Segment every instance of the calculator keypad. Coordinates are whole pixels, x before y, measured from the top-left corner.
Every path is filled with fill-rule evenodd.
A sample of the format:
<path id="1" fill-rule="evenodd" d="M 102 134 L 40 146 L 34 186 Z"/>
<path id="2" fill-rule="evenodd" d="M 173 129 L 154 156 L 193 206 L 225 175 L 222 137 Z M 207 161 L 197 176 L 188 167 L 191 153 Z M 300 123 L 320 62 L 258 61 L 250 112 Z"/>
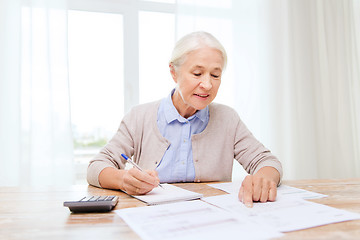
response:
<path id="1" fill-rule="evenodd" d="M 78 201 L 70 201 L 64 202 L 64 206 L 69 207 L 69 209 L 73 212 L 103 212 L 110 211 L 114 208 L 118 201 L 118 197 L 116 196 L 87 196 L 82 198 Z"/>

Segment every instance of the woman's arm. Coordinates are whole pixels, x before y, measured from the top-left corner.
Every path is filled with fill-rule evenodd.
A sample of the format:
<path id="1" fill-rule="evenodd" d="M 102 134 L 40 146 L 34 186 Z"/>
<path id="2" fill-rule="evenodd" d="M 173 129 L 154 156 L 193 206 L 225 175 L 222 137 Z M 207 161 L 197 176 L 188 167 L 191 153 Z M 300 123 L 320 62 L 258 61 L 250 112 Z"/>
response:
<path id="1" fill-rule="evenodd" d="M 282 166 L 279 160 L 266 148 L 259 142 L 247 128 L 243 122 L 238 117 L 238 123 L 236 127 L 235 146 L 234 144 L 235 157 L 244 167 L 246 171 L 250 174 L 243 180 L 242 185 L 239 191 L 239 199 L 245 204 L 250 207 L 252 207 L 254 201 L 266 202 L 267 201 L 275 201 L 277 192 L 277 187 L 280 182 L 282 174 Z"/>
<path id="2" fill-rule="evenodd" d="M 99 187 L 113 189 L 120 189 L 130 194 L 143 194 L 148 192 L 158 185 L 159 181 L 156 171 L 148 171 L 142 172 L 136 169 L 125 170 L 126 160 L 120 156 L 121 154 L 125 154 L 129 156 L 134 156 L 135 146 L 141 144 L 141 128 L 138 127 L 138 121 L 142 121 L 142 111 L 135 107 L 129 113 L 124 116 L 116 133 L 113 137 L 99 153 L 89 163 L 87 174 L 87 179 L 89 184 Z"/>

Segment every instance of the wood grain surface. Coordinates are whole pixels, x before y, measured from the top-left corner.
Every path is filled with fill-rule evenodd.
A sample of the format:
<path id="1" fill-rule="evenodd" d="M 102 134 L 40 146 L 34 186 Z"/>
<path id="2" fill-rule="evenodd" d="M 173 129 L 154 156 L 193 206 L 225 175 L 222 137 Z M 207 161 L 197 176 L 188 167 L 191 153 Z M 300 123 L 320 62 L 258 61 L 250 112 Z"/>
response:
<path id="1" fill-rule="evenodd" d="M 128 226 L 124 221 L 113 212 L 103 213 L 92 213 L 72 214 L 67 207 L 63 207 L 63 201 L 77 200 L 86 195 L 114 195 L 119 196 L 119 201 L 115 209 L 134 207 L 144 207 L 144 203 L 120 191 L 108 190 L 85 185 L 62 187 L 0 187 L 0 239 L 108 239 L 140 239 Z M 311 201 L 354 212 L 360 213 L 360 179 L 325 179 L 322 180 L 283 181 L 283 184 L 328 195 L 328 197 Z M 326 225 L 304 230 L 287 233 L 279 239 L 360 239 L 360 220 Z M 225 194 L 223 191 L 211 187 L 204 183 L 184 183 L 175 185 L 186 189 L 204 194 L 204 197 Z"/>

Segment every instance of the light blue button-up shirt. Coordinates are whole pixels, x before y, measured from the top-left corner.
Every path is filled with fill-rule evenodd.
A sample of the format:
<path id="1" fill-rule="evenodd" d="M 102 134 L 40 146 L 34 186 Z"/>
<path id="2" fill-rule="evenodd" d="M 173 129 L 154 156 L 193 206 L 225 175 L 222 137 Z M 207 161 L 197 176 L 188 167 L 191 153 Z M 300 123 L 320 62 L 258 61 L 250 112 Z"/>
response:
<path id="1" fill-rule="evenodd" d="M 156 169 L 158 171 L 160 182 L 193 182 L 195 178 L 195 172 L 193 160 L 192 150 L 191 135 L 202 132 L 206 127 L 209 120 L 209 110 L 208 106 L 203 109 L 198 111 L 192 116 L 186 119 L 179 114 L 172 102 L 172 96 L 175 90 L 172 90 L 168 97 L 162 100 L 159 107 L 157 117 L 157 125 L 162 135 L 170 142 L 170 146 L 165 153 L 160 163 Z"/>

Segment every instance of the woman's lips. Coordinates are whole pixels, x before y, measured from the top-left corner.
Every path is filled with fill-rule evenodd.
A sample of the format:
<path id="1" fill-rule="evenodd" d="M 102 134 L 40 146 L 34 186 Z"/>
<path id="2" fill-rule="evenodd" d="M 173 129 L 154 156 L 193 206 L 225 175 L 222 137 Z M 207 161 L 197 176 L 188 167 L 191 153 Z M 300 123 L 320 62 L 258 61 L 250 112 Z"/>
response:
<path id="1" fill-rule="evenodd" d="M 201 98 L 206 98 L 210 96 L 207 94 L 195 94 L 193 95 L 197 96 Z"/>

